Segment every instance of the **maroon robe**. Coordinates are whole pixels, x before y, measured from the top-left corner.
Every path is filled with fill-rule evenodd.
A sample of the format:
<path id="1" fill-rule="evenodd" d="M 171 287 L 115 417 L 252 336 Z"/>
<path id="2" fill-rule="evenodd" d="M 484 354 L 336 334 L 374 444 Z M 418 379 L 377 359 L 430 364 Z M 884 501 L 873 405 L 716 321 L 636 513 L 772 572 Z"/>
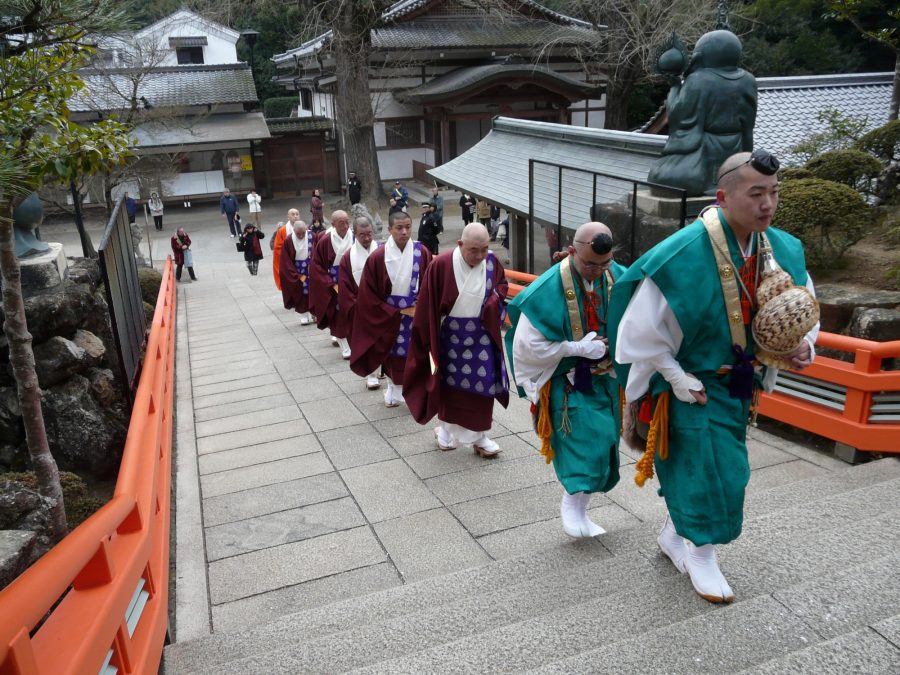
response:
<path id="1" fill-rule="evenodd" d="M 293 309 L 298 313 L 302 314 L 310 310 L 309 295 L 303 293 L 303 284 L 295 265 L 296 250 L 291 236 L 286 236 L 280 252 L 279 274 L 281 281 L 281 290 L 285 309 Z M 308 251 L 308 257 L 310 257 L 311 251 Z"/>
<path id="2" fill-rule="evenodd" d="M 451 250 L 436 257 L 424 278 L 418 298 L 416 314 L 413 322 L 410 350 L 406 365 L 403 383 L 403 396 L 413 417 L 421 424 L 425 424 L 437 414 L 441 421 L 459 425 L 472 431 L 486 431 L 491 428 L 494 398 L 452 388 L 442 382 L 440 367 L 441 319 L 449 315 L 459 295 L 454 273 Z M 494 286 L 483 303 L 480 320 L 502 358 L 501 313 L 508 290 L 508 286 L 503 267 L 494 255 Z M 509 391 L 504 388 L 494 396 L 504 407 L 508 407 Z M 436 372 L 432 373 L 430 358 L 438 366 Z"/>
<path id="3" fill-rule="evenodd" d="M 338 338 L 346 338 L 349 334 L 349 326 L 344 315 L 339 312 L 339 295 L 334 288 L 334 283 L 330 274 L 330 269 L 335 261 L 335 253 L 331 240 L 330 233 L 326 232 L 320 234 L 316 240 L 310 266 L 310 304 L 313 313 L 317 318 L 317 328 L 322 329 L 329 328 L 332 336 Z"/>
<path id="4" fill-rule="evenodd" d="M 406 358 L 390 357 L 390 352 L 400 331 L 401 313 L 399 309 L 388 304 L 386 300 L 392 293 L 392 286 L 384 260 L 385 250 L 383 246 L 372 253 L 366 261 L 361 278 L 353 319 L 354 324 L 350 340 L 351 352 L 350 367 L 353 372 L 364 378 L 384 365 L 386 373 L 396 385 L 402 384 Z M 423 245 L 420 274 L 420 284 L 432 258 L 431 253 Z M 410 240 L 406 246 L 413 246 L 414 242 Z"/>

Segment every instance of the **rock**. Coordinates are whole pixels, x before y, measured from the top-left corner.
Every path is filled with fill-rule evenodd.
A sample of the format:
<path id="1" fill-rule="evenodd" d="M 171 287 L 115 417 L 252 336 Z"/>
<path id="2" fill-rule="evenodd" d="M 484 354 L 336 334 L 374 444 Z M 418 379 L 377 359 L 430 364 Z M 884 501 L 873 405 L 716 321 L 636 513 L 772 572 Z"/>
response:
<path id="1" fill-rule="evenodd" d="M 69 265 L 67 278 L 76 283 L 90 285 L 93 292 L 102 282 L 102 274 L 100 268 L 98 259 L 79 257 L 69 258 Z"/>
<path id="2" fill-rule="evenodd" d="M 900 340 L 900 309 L 892 309 L 876 308 L 872 309 L 858 308 L 853 312 L 850 324 L 850 335 L 870 340 L 882 342 Z"/>
<path id="3" fill-rule="evenodd" d="M 85 373 L 89 379 L 92 393 L 94 397 L 102 406 L 107 407 L 111 406 L 117 402 L 122 403 L 122 393 L 116 382 L 116 380 L 112 370 L 94 368 Z"/>
<path id="4" fill-rule="evenodd" d="M 35 533 L 34 547 L 29 563 L 47 551 L 51 547 L 50 526 L 50 511 L 54 504 L 54 500 L 43 496 L 37 491 L 16 480 L 9 480 L 0 474 L 0 530 L 26 530 Z"/>
<path id="5" fill-rule="evenodd" d="M 38 538 L 35 532 L 24 530 L 0 530 L 0 589 L 4 588 L 29 567 L 34 558 L 34 553 Z"/>
<path id="6" fill-rule="evenodd" d="M 882 308 L 891 309 L 900 307 L 900 291 L 888 291 L 857 288 L 838 284 L 822 284 L 816 286 L 816 294 L 819 302 L 821 314 L 820 321 L 822 331 L 837 333 L 844 332 L 851 320 L 854 311 L 858 308 Z"/>
<path id="7" fill-rule="evenodd" d="M 635 227 L 634 256 L 631 255 L 632 241 L 631 208 L 621 203 L 594 204 L 591 210 L 591 219 L 605 223 L 612 231 L 617 247 L 616 261 L 628 266 L 635 259 L 677 230 L 680 220 L 663 218 L 638 212 L 637 222 Z"/>
<path id="8" fill-rule="evenodd" d="M 30 297 L 25 300 L 26 319 L 35 344 L 41 343 L 55 336 L 72 336 L 78 328 L 92 320 L 101 312 L 106 313 L 106 305 L 99 306 L 89 286 L 82 284 L 75 284 L 67 279 L 53 292 Z M 85 326 L 94 333 L 100 335 L 92 328 Z"/>
<path id="9" fill-rule="evenodd" d="M 138 270 L 138 275 L 142 299 L 147 303 L 155 307 L 162 281 L 162 274 L 158 271 L 152 268 L 142 268 Z"/>
<path id="10" fill-rule="evenodd" d="M 89 331 L 81 329 L 76 331 L 72 340 L 75 344 L 83 349 L 86 354 L 86 361 L 90 367 L 99 365 L 103 360 L 106 349 L 101 339 Z"/>
<path id="11" fill-rule="evenodd" d="M 41 388 L 46 388 L 59 383 L 73 375 L 84 371 L 91 365 L 86 350 L 64 337 L 56 336 L 39 345 L 34 348 L 35 368 Z"/>
<path id="12" fill-rule="evenodd" d="M 43 408 L 46 430 L 51 450 L 61 468 L 72 470 L 84 469 L 101 478 L 109 477 L 117 471 L 126 435 L 127 413 L 121 406 L 103 407 L 93 398 L 91 383 L 86 377 L 75 375 L 66 381 L 44 391 Z"/>
<path id="13" fill-rule="evenodd" d="M 0 391 L 0 443 L 16 446 L 25 440 L 25 435 L 16 387 L 2 387 Z"/>
<path id="14" fill-rule="evenodd" d="M 22 443 L 16 446 L 4 444 L 0 444 L 0 472 L 5 471 L 23 471 L 27 464 L 27 450 L 23 439 Z"/>

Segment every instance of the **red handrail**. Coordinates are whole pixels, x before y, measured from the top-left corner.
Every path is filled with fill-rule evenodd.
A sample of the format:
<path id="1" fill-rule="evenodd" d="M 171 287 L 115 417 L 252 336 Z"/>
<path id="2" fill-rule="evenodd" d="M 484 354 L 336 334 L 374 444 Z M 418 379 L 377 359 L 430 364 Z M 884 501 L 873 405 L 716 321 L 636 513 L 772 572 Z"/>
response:
<path id="1" fill-rule="evenodd" d="M 153 673 L 158 670 L 167 624 L 169 552 L 169 537 L 176 289 L 171 257 L 166 262 L 116 486 L 113 498 L 0 593 L 0 675 L 20 675 L 97 673 L 112 650 L 110 663 L 123 673 Z M 140 580 L 149 596 L 133 632 L 129 635 L 126 614 Z"/>

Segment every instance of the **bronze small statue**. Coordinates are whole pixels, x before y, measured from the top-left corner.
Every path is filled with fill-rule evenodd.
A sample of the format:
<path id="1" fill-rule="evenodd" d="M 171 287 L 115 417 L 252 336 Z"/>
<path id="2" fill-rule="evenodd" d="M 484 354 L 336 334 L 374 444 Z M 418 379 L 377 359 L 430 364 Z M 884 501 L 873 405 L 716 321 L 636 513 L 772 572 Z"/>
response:
<path id="1" fill-rule="evenodd" d="M 648 181 L 687 190 L 688 196 L 715 195 L 716 172 L 724 160 L 735 153 L 752 150 L 757 104 L 757 89 L 754 76 L 739 67 L 742 56 L 742 46 L 738 37 L 729 30 L 715 30 L 703 35 L 696 44 L 682 80 L 682 72 L 686 59 L 682 50 L 673 37 L 673 46 L 661 54 L 656 67 L 672 84 L 666 103 L 669 136 L 661 157 L 650 171 Z"/>
<path id="2" fill-rule="evenodd" d="M 16 257 L 23 258 L 49 250 L 49 245 L 35 236 L 34 231 L 41 225 L 43 218 L 43 209 L 41 200 L 36 192 L 30 195 L 18 204 L 13 211 L 13 219 L 16 249 Z"/>

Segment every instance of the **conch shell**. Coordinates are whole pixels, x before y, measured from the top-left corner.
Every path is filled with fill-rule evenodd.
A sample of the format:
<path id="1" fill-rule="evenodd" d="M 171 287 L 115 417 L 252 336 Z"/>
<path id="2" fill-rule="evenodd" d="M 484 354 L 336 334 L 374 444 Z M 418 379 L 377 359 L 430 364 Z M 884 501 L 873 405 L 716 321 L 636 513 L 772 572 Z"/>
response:
<path id="1" fill-rule="evenodd" d="M 761 279 L 757 292 L 758 311 L 753 321 L 752 332 L 756 347 L 754 351 L 755 358 L 766 366 L 782 369 L 790 368 L 790 362 L 784 357 L 801 345 L 804 338 L 818 321 L 820 314 L 818 302 L 805 286 L 795 286 L 792 279 L 777 263 L 767 237 L 760 234 L 760 252 L 762 268 Z"/>

